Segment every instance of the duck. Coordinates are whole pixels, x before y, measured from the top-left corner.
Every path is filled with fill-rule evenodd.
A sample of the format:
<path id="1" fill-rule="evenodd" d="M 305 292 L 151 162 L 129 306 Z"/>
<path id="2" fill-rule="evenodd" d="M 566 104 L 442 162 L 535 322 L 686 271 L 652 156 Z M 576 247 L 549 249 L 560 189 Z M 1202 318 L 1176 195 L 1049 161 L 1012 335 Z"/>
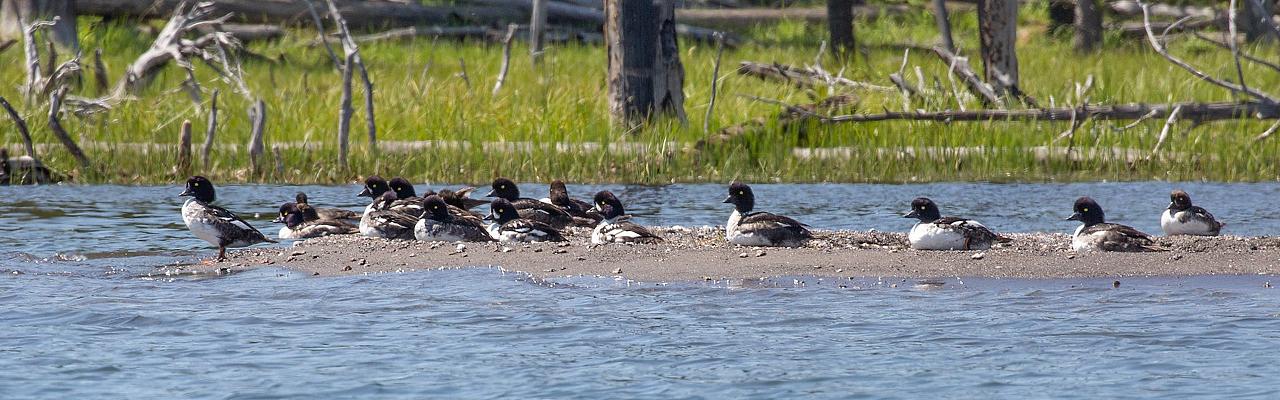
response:
<path id="1" fill-rule="evenodd" d="M 426 196 L 438 194 L 429 190 L 421 197 L 419 197 L 414 187 L 407 179 L 400 177 L 395 177 L 389 181 L 388 185 L 391 190 L 395 191 L 397 196 L 401 201 L 421 204 Z M 455 206 L 451 206 L 447 209 L 455 215 L 461 217 L 471 217 L 479 219 L 484 216 L 466 208 Z M 467 205 L 469 198 L 464 198 L 475 188 L 466 187 L 459 190 L 464 194 L 461 196 L 457 195 L 454 191 L 451 197 L 456 197 L 459 204 Z M 482 205 L 489 202 L 481 201 Z"/>
<path id="2" fill-rule="evenodd" d="M 261 243 L 279 243 L 265 236 L 261 232 L 229 210 L 212 204 L 216 199 L 216 192 L 212 183 L 204 176 L 191 176 L 186 183 L 186 189 L 178 196 L 183 197 L 192 197 L 183 204 L 181 214 L 184 221 L 190 231 L 197 237 L 218 247 L 219 251 L 217 262 L 226 260 L 225 252 L 227 248 L 245 247 Z"/>
<path id="3" fill-rule="evenodd" d="M 370 197 L 373 201 L 364 211 L 363 215 L 366 215 L 373 211 L 373 203 L 386 192 L 392 191 L 387 181 L 383 178 L 376 175 L 366 177 L 364 188 L 357 196 L 364 197 Z M 414 201 L 398 200 L 389 205 L 390 209 L 402 211 L 414 216 L 416 218 L 422 214 L 421 201 Z"/>
<path id="4" fill-rule="evenodd" d="M 1170 195 L 1171 203 L 1161 216 L 1161 227 L 1166 235 L 1218 236 L 1224 224 L 1216 220 L 1214 216 L 1204 208 L 1193 205 L 1190 197 L 1184 190 L 1173 190 Z"/>
<path id="5" fill-rule="evenodd" d="M 591 243 L 597 245 L 609 243 L 659 243 L 665 241 L 660 237 L 654 234 L 644 227 L 630 221 L 630 217 L 625 215 L 625 210 L 620 200 L 612 193 L 608 191 L 600 191 L 592 198 L 595 204 L 590 210 L 601 216 L 601 220 L 596 226 L 592 234 Z"/>
<path id="6" fill-rule="evenodd" d="M 359 233 L 359 228 L 355 225 L 340 219 L 324 219 L 320 217 L 316 209 L 305 203 L 300 204 L 292 202 L 282 203 L 279 209 L 279 216 L 271 222 L 286 224 L 280 230 L 277 236 L 280 239 L 304 239 L 331 235 L 352 234 Z"/>
<path id="7" fill-rule="evenodd" d="M 482 242 L 495 240 L 489 233 L 481 219 L 464 216 L 456 216 L 449 210 L 449 206 L 440 195 L 429 195 L 424 200 L 424 215 L 416 223 L 414 229 L 414 236 L 420 241 L 467 242 Z"/>
<path id="8" fill-rule="evenodd" d="M 1126 252 L 1136 252 L 1159 251 L 1154 245 L 1153 239 L 1147 234 L 1125 225 L 1106 223 L 1104 211 L 1097 202 L 1087 196 L 1078 198 L 1073 205 L 1073 213 L 1067 220 L 1083 222 L 1073 235 L 1072 242 L 1072 249 L 1078 252 L 1103 251 Z"/>
<path id="9" fill-rule="evenodd" d="M 911 248 L 919 250 L 985 250 L 991 248 L 994 243 L 1006 243 L 1012 241 L 1012 239 L 996 234 L 979 222 L 974 220 L 956 217 L 942 217 L 938 207 L 930 198 L 920 197 L 913 200 L 911 204 L 912 210 L 903 216 L 907 218 L 914 218 L 920 220 L 913 227 L 908 236 Z"/>
<path id="10" fill-rule="evenodd" d="M 552 226 L 542 222 L 521 217 L 515 206 L 505 198 L 497 198 L 491 202 L 491 213 L 483 219 L 490 222 L 488 230 L 492 238 L 501 242 L 561 242 L 566 241 L 560 231 Z"/>
<path id="11" fill-rule="evenodd" d="M 731 243 L 746 246 L 766 246 L 799 247 L 813 237 L 808 226 L 788 217 L 765 212 L 753 212 L 755 201 L 752 189 L 746 184 L 736 182 L 729 185 L 729 196 L 722 202 L 733 204 L 735 209 L 726 223 L 726 240 Z"/>
<path id="12" fill-rule="evenodd" d="M 476 207 L 490 204 L 490 201 L 477 199 L 472 199 L 470 196 L 476 188 L 468 186 L 457 190 L 443 189 L 438 193 L 447 204 L 465 210 L 470 210 Z"/>
<path id="13" fill-rule="evenodd" d="M 357 220 L 361 218 L 361 214 L 350 210 L 338 208 L 322 208 L 310 206 L 307 195 L 303 192 L 298 192 L 295 196 L 295 204 L 301 206 L 307 206 L 314 211 L 319 219 L 326 220 Z"/>
<path id="14" fill-rule="evenodd" d="M 555 180 L 550 184 L 548 197 L 540 200 L 542 202 L 558 206 L 564 210 L 574 218 L 573 226 L 592 227 L 596 226 L 603 218 L 598 211 L 593 211 L 593 205 L 589 203 L 570 197 L 567 190 L 566 184 L 560 180 Z"/>
<path id="15" fill-rule="evenodd" d="M 386 191 L 369 206 L 373 209 L 362 217 L 359 230 L 365 236 L 390 239 L 403 239 L 410 240 L 415 239 L 414 230 L 419 218 L 405 209 L 394 208 L 399 200 L 394 191 Z"/>
<path id="16" fill-rule="evenodd" d="M 485 197 L 494 197 L 506 200 L 516 208 L 522 218 L 546 224 L 558 230 L 573 224 L 574 220 L 572 216 L 559 206 L 534 199 L 520 197 L 520 191 L 514 182 L 506 178 L 497 178 L 491 183 L 492 189 Z"/>

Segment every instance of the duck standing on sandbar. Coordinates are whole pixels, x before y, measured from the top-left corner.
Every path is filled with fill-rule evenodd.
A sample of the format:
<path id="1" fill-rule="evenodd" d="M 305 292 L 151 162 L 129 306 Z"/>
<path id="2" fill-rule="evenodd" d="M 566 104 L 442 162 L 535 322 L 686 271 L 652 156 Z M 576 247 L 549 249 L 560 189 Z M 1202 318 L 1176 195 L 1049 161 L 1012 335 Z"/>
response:
<path id="1" fill-rule="evenodd" d="M 791 218 L 766 212 L 753 212 L 755 201 L 752 189 L 746 184 L 736 182 L 729 185 L 729 196 L 722 202 L 733 204 L 735 209 L 728 219 L 726 226 L 726 240 L 731 243 L 746 246 L 767 246 L 800 247 L 813 236 L 806 225 Z"/>
<path id="2" fill-rule="evenodd" d="M 1161 222 L 1161 227 L 1166 235 L 1218 236 L 1224 224 L 1218 221 L 1211 213 L 1202 207 L 1193 205 L 1189 195 L 1183 190 L 1173 190 L 1170 196 L 1171 202 L 1167 209 L 1162 213 Z"/>
<path id="3" fill-rule="evenodd" d="M 221 207 L 212 204 L 216 199 L 215 187 L 206 177 L 194 176 L 187 180 L 186 189 L 178 196 L 191 197 L 182 206 L 182 217 L 189 230 L 197 237 L 218 247 L 219 251 L 217 261 L 224 261 L 226 248 L 245 247 L 260 243 L 277 243 L 277 241 L 270 239 L 232 212 Z"/>
<path id="4" fill-rule="evenodd" d="M 998 235 L 977 221 L 958 217 L 942 217 L 939 209 L 933 201 L 923 196 L 912 201 L 912 210 L 903 217 L 919 219 L 908 235 L 910 245 L 913 249 L 922 250 L 982 250 L 989 249 L 995 242 L 1004 243 L 1012 241 L 1012 239 Z"/>
<path id="5" fill-rule="evenodd" d="M 1147 234 L 1125 225 L 1106 223 L 1103 210 L 1096 201 L 1088 197 L 1080 197 L 1073 205 L 1073 213 L 1067 220 L 1079 221 L 1083 224 L 1074 232 L 1072 242 L 1072 249 L 1078 252 L 1095 251 L 1139 252 L 1154 251 L 1160 251 L 1154 245 L 1153 239 Z"/>

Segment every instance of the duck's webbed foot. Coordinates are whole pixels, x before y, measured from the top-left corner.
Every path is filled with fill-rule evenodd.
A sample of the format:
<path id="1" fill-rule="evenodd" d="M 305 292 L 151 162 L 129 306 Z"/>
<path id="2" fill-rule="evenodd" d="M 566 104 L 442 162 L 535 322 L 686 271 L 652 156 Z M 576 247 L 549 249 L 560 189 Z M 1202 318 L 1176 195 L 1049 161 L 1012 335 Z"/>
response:
<path id="1" fill-rule="evenodd" d="M 220 246 L 219 249 L 219 253 L 218 257 L 216 261 L 219 262 L 226 261 L 226 258 L 227 259 L 225 254 L 226 248 L 225 246 Z"/>

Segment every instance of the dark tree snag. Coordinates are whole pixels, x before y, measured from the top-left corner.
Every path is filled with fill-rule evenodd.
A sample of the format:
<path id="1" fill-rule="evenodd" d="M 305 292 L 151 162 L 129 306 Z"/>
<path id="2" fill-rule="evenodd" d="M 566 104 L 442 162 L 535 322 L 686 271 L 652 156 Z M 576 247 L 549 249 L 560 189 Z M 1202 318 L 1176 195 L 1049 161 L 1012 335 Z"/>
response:
<path id="1" fill-rule="evenodd" d="M 941 44 L 943 48 L 952 53 L 957 52 L 951 31 L 951 24 L 945 0 L 933 0 L 933 5 L 935 20 L 939 33 Z"/>
<path id="2" fill-rule="evenodd" d="M 179 150 L 176 162 L 176 175 L 181 176 L 188 175 L 190 171 L 192 154 L 192 124 L 190 120 L 184 120 L 181 126 L 179 141 Z"/>
<path id="3" fill-rule="evenodd" d="M 101 95 L 105 94 L 109 90 L 110 84 L 107 71 L 105 65 L 102 60 L 102 48 L 96 48 L 94 54 L 94 58 L 93 62 L 94 68 L 94 78 L 98 94 Z"/>
<path id="4" fill-rule="evenodd" d="M 530 13 L 529 35 L 531 64 L 535 66 L 539 65 L 541 56 L 543 52 L 545 32 L 547 23 L 547 4 L 550 0 L 533 0 Z"/>
<path id="5" fill-rule="evenodd" d="M 335 21 L 347 61 L 343 67 L 345 71 L 353 68 L 358 68 L 364 85 L 365 95 L 366 126 L 370 149 L 375 152 L 377 151 L 376 129 L 373 86 L 366 67 L 361 57 L 358 46 L 351 34 L 344 18 L 333 0 L 327 0 L 330 12 L 330 17 Z"/>
<path id="6" fill-rule="evenodd" d="M 78 162 L 82 172 L 87 172 L 91 170 L 91 164 L 89 160 L 80 148 L 71 137 L 61 124 L 59 117 L 62 101 L 67 91 L 67 87 L 63 86 L 54 90 L 50 98 L 50 109 L 48 117 L 49 128 L 55 136 L 67 149 Z"/>
<path id="7" fill-rule="evenodd" d="M 1237 23 L 1245 35 L 1247 42 L 1274 42 L 1280 33 L 1272 19 L 1274 6 L 1272 0 L 1242 0 L 1239 10 L 1230 10 L 1238 13 Z"/>
<path id="8" fill-rule="evenodd" d="M 1074 34 L 1073 47 L 1075 51 L 1083 53 L 1095 51 L 1101 46 L 1102 38 L 1102 15 L 1097 5 L 1096 0 L 1075 0 Z"/>
<path id="9" fill-rule="evenodd" d="M 351 68 L 342 68 L 342 92 L 340 100 L 338 133 L 339 155 L 339 163 L 345 168 L 347 165 L 347 155 L 349 147 L 349 140 L 350 120 L 353 113 L 352 104 L 352 73 Z M 354 54 L 347 54 L 345 65 L 351 65 L 353 62 Z"/>
<path id="10" fill-rule="evenodd" d="M 1049 20 L 1048 30 L 1051 32 L 1073 25 L 1075 0 L 1049 0 L 1047 6 L 1047 16 Z"/>
<path id="11" fill-rule="evenodd" d="M 769 64 L 746 61 L 741 61 L 737 72 L 742 75 L 755 76 L 764 79 L 771 79 L 781 81 L 802 88 L 811 88 L 819 86 L 836 86 L 879 91 L 895 91 L 892 87 L 885 86 L 856 81 L 841 77 L 836 77 L 818 69 L 814 68 L 797 67 L 783 64 Z"/>
<path id="12" fill-rule="evenodd" d="M 21 37 L 25 25 L 38 20 L 56 20 L 51 29 L 52 41 L 59 46 L 73 52 L 79 50 L 78 33 L 76 23 L 77 18 L 75 0 L 3 0 L 0 4 L 0 38 L 11 39 L 17 39 Z"/>
<path id="13" fill-rule="evenodd" d="M 249 158 L 252 169 L 255 173 L 259 171 L 259 162 L 264 151 L 264 142 L 266 115 L 266 109 L 264 100 L 258 99 L 254 103 L 248 110 L 248 115 L 251 121 L 251 135 L 248 147 Z"/>
<path id="14" fill-rule="evenodd" d="M 500 91 L 506 79 L 510 67 L 512 43 L 515 35 L 518 28 L 518 24 L 509 24 L 506 35 L 503 41 L 503 57 L 499 72 L 492 91 L 492 95 L 496 96 Z"/>
<path id="15" fill-rule="evenodd" d="M 14 122 L 17 127 L 17 131 L 23 141 L 25 151 L 27 156 L 39 162 L 34 148 L 33 141 L 27 123 L 4 97 L 0 97 L 0 104 L 6 111 Z"/>
<path id="16" fill-rule="evenodd" d="M 314 3 L 310 0 L 305 0 L 307 6 L 308 12 L 317 31 L 317 40 L 322 44 L 336 69 L 341 70 L 342 66 L 337 56 L 328 42 L 323 23 L 319 14 L 315 8 Z"/>
<path id="17" fill-rule="evenodd" d="M 1167 104 L 1149 104 L 1093 105 L 1065 108 L 1052 108 L 1005 110 L 991 110 L 920 112 L 887 112 L 871 114 L 853 114 L 825 118 L 824 122 L 866 122 L 900 120 L 951 122 L 961 121 L 1070 121 L 1074 115 L 1079 119 L 1090 118 L 1101 120 L 1133 120 L 1167 116 L 1176 108 L 1182 108 L 1179 119 L 1200 122 L 1237 119 L 1250 117 L 1258 119 L 1280 119 L 1280 105 L 1252 101 L 1247 102 L 1190 102 Z"/>
<path id="18" fill-rule="evenodd" d="M 856 39 L 854 35 L 853 16 L 853 10 L 854 0 L 826 0 L 830 50 L 836 60 L 842 60 L 855 54 L 856 48 Z"/>
<path id="19" fill-rule="evenodd" d="M 273 144 L 272 148 L 271 148 L 274 160 L 276 176 L 283 176 L 285 171 L 285 167 L 284 160 L 281 153 L 281 147 L 277 144 Z"/>
<path id="20" fill-rule="evenodd" d="M 1016 52 L 1018 1 L 1014 0 L 978 0 L 978 16 L 980 36 L 981 56 L 984 68 L 984 81 L 992 85 L 998 94 L 1020 94 L 1018 64 Z"/>
<path id="21" fill-rule="evenodd" d="M 680 58 L 675 28 L 673 0 L 605 0 L 605 37 L 608 59 L 608 91 L 610 112 L 615 122 L 630 125 L 635 125 L 658 114 L 671 115 L 685 122 L 683 86 L 684 73 Z"/>
<path id="22" fill-rule="evenodd" d="M 201 155 L 203 168 L 207 171 L 210 167 L 209 161 L 210 159 L 210 153 L 213 146 L 217 123 L 218 111 L 217 102 L 220 90 L 215 88 L 211 94 L 209 119 L 208 120 L 204 143 L 202 147 L 202 151 Z"/>

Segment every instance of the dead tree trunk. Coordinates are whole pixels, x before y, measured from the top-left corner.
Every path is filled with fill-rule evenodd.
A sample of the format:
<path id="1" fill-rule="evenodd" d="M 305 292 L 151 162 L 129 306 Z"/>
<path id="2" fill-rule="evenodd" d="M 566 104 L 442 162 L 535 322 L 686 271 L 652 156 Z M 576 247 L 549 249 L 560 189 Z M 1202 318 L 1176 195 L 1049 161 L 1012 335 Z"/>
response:
<path id="1" fill-rule="evenodd" d="M 1017 37 L 1016 29 L 1018 0 L 979 0 L 978 9 L 981 55 L 983 63 L 985 81 L 993 86 L 1000 95 L 1008 94 L 1019 95 L 1019 71 L 1015 45 Z"/>
<path id="2" fill-rule="evenodd" d="M 1102 15 L 1098 6 L 1095 0 L 1077 0 L 1075 7 L 1075 29 L 1073 44 L 1075 51 L 1080 52 L 1090 52 L 1099 48 L 1102 41 Z"/>
<path id="3" fill-rule="evenodd" d="M 933 0 L 933 4 L 935 21 L 939 30 L 941 45 L 948 51 L 952 53 L 957 53 L 954 42 L 952 35 L 950 20 L 945 0 Z"/>
<path id="4" fill-rule="evenodd" d="M 544 46 L 544 39 L 547 22 L 547 4 L 549 0 L 533 0 L 530 16 L 529 35 L 531 63 L 536 66 L 539 65 Z"/>
<path id="5" fill-rule="evenodd" d="M 854 34 L 853 19 L 853 10 L 854 0 L 827 0 L 827 12 L 830 50 L 835 58 L 841 61 L 847 57 L 852 58 L 856 51 L 856 38 Z"/>
<path id="6" fill-rule="evenodd" d="M 1052 32 L 1065 27 L 1073 25 L 1075 11 L 1073 9 L 1076 2 L 1072 0 L 1049 0 L 1047 7 L 1047 15 L 1049 19 L 1048 31 Z"/>
<path id="7" fill-rule="evenodd" d="M 679 56 L 673 0 L 607 0 L 605 4 L 605 37 L 608 59 L 608 89 L 610 113 L 615 121 L 631 125 L 658 114 L 672 115 L 685 122 L 683 86 L 684 72 Z"/>
<path id="8" fill-rule="evenodd" d="M 76 23 L 76 9 L 74 0 L 2 0 L 0 4 L 0 39 L 21 39 L 23 33 L 24 25 L 40 20 L 53 20 L 56 16 L 57 20 L 51 30 L 53 42 L 65 49 L 74 51 L 79 49 L 78 34 Z"/>
<path id="9" fill-rule="evenodd" d="M 1267 42 L 1275 41 L 1280 33 L 1272 19 L 1274 4 L 1272 0 L 1243 0 L 1238 13 L 1237 24 L 1244 33 L 1247 41 L 1252 42 L 1262 41 Z"/>

